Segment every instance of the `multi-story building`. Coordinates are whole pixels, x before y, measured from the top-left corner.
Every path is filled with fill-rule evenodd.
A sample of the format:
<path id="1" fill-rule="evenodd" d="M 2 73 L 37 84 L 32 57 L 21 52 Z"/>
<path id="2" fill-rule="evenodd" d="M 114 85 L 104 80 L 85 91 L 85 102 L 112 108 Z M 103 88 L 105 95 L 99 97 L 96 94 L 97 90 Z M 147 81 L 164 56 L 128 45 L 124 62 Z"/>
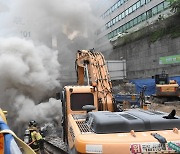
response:
<path id="1" fill-rule="evenodd" d="M 103 44 L 107 41 L 112 41 L 116 40 L 119 36 L 122 36 L 128 33 L 139 30 L 141 28 L 153 23 L 153 21 L 163 18 L 165 18 L 170 15 L 169 11 L 166 10 L 169 8 L 169 4 L 170 3 L 165 0 L 112 0 L 113 4 L 110 5 L 112 6 L 106 5 L 101 5 L 104 6 L 100 9 L 99 13 L 101 18 L 103 19 L 104 23 L 98 30 L 97 32 L 97 36 L 98 40 L 97 43 L 99 47 L 104 45 Z"/>

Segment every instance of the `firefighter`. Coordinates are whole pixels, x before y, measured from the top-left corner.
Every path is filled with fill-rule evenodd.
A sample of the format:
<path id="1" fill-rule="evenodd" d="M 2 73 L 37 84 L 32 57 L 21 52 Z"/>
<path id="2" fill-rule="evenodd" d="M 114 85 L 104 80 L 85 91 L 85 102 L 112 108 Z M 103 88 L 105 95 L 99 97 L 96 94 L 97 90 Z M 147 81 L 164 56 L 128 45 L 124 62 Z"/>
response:
<path id="1" fill-rule="evenodd" d="M 43 139 L 40 133 L 39 134 L 39 130 L 38 130 L 36 121 L 33 120 L 29 122 L 29 126 L 27 130 L 25 132 L 24 141 L 38 154 L 42 154 L 44 153 L 43 140 Z"/>

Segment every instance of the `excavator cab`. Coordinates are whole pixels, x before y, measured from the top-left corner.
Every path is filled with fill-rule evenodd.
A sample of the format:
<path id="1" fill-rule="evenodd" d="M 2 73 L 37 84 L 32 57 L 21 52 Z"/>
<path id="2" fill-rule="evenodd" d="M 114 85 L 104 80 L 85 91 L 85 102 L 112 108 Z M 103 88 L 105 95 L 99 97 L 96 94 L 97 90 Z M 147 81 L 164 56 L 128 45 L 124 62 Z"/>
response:
<path id="1" fill-rule="evenodd" d="M 63 136 L 63 141 L 67 143 L 67 139 L 68 121 L 72 119 L 68 117 L 78 117 L 85 118 L 87 113 L 91 111 L 97 111 L 98 107 L 97 92 L 96 88 L 92 86 L 65 86 L 64 89 L 61 94 L 62 108 L 62 118 Z"/>
<path id="2" fill-rule="evenodd" d="M 156 74 L 155 77 L 155 83 L 158 84 L 164 85 L 165 84 L 169 84 L 169 79 L 168 74 L 164 73 L 166 72 L 164 71 L 163 70 L 161 74 Z"/>

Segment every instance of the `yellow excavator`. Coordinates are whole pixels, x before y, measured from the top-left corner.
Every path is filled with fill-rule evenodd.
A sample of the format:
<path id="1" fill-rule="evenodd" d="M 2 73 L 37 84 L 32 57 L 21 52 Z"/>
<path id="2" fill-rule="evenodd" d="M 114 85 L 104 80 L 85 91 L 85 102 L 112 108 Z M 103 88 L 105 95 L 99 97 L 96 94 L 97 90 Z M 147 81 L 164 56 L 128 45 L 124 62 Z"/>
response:
<path id="1" fill-rule="evenodd" d="M 63 140 L 68 145 L 69 153 L 87 153 L 124 154 L 157 153 L 180 153 L 180 117 L 175 115 L 175 109 L 170 114 L 158 111 L 144 110 L 140 108 L 136 109 L 128 109 L 118 113 L 118 105 L 114 100 L 112 92 L 112 85 L 104 57 L 101 52 L 96 52 L 93 50 L 78 50 L 76 56 L 76 62 L 75 60 L 77 75 L 77 85 L 71 85 L 65 86 L 61 94 L 63 118 L 62 117 L 63 135 Z"/>
<path id="2" fill-rule="evenodd" d="M 167 73 L 166 74 L 164 70 L 163 70 L 161 74 L 157 74 L 151 78 L 154 78 L 155 80 L 155 95 L 153 95 L 153 98 L 155 102 L 162 103 L 170 101 L 176 101 L 180 100 L 180 87 L 176 80 L 169 79 L 169 77 Z"/>

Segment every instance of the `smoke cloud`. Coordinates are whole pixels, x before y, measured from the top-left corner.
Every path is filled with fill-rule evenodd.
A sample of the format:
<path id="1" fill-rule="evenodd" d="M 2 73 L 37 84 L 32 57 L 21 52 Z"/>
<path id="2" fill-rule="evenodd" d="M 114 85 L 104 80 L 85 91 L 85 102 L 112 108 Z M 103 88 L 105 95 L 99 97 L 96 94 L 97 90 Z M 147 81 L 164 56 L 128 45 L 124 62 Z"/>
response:
<path id="1" fill-rule="evenodd" d="M 60 65 L 58 61 L 58 52 L 51 49 L 43 45 L 36 45 L 32 42 L 24 39 L 16 38 L 0 38 L 0 73 L 1 71 L 0 80 L 0 100 L 1 108 L 8 110 L 8 118 L 10 121 L 10 125 L 14 126 L 20 122 L 26 122 L 32 119 L 39 121 L 48 121 L 60 114 L 61 104 L 62 103 L 52 98 L 46 102 L 42 102 L 42 100 L 47 100 L 47 99 L 56 87 L 60 86 L 59 78 L 60 74 L 59 69 L 60 69 Z M 52 112 L 47 111 L 51 110 Z"/>
<path id="2" fill-rule="evenodd" d="M 8 115 L 11 127 L 17 128 L 17 125 L 21 122 L 26 122 L 29 120 L 33 119 L 39 122 L 50 121 L 61 116 L 61 102 L 50 97 L 55 94 L 55 89 L 60 87 L 60 83 L 65 79 L 69 81 L 75 80 L 74 62 L 75 60 L 75 52 L 80 49 L 89 49 L 95 47 L 96 34 L 96 30 L 102 25 L 102 21 L 97 16 L 95 9 L 97 9 L 96 5 L 99 0 L 52 0 L 54 1 L 46 0 L 15 0 L 0 0 L 0 74 L 0 100 L 1 108 L 8 110 L 9 114 Z"/>
<path id="3" fill-rule="evenodd" d="M 46 0 L 38 0 L 40 1 L 32 0 L 26 0 L 28 1 L 20 0 L 16 1 L 11 1 L 10 5 L 9 2 L 7 6 L 10 11 L 4 13 L 3 27 L 2 28 L 7 32 L 5 33 L 12 36 L 17 35 L 23 37 L 28 37 L 34 40 L 38 41 L 43 42 L 47 45 L 50 45 L 51 37 L 53 35 L 57 37 L 59 41 L 59 46 L 63 46 L 61 49 L 65 46 L 68 48 L 66 45 L 62 45 L 64 41 L 70 46 L 74 41 L 81 46 L 85 48 L 90 48 L 94 47 L 95 36 L 95 32 L 97 29 L 99 24 L 101 23 L 98 17 L 97 19 L 96 12 L 93 8 L 98 0 L 78 0 L 74 1 L 70 0 L 52 0 L 54 1 Z M 85 39 L 85 41 L 81 42 L 76 41 L 76 39 Z"/>

